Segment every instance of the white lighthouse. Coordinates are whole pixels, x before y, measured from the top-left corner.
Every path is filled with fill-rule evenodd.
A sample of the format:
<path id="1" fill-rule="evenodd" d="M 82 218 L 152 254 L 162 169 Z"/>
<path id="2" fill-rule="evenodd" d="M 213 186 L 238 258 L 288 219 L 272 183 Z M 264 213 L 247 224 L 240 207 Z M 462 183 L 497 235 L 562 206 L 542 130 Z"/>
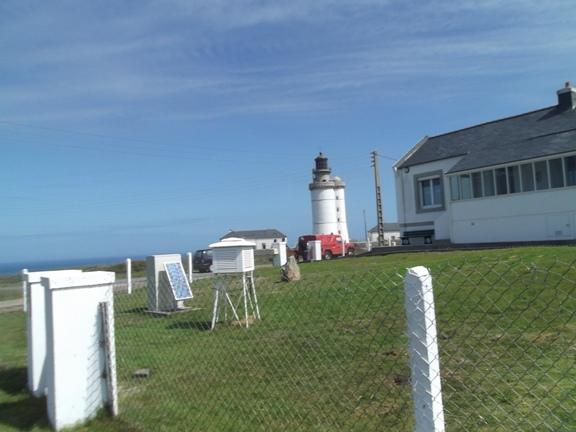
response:
<path id="1" fill-rule="evenodd" d="M 345 183 L 338 177 L 331 176 L 331 170 L 328 165 L 328 159 L 321 152 L 315 159 L 315 169 L 313 169 L 313 181 L 309 186 L 311 194 L 312 207 L 313 229 L 313 234 L 340 234 L 345 243 L 349 243 L 349 237 L 346 217 L 345 198 Z"/>

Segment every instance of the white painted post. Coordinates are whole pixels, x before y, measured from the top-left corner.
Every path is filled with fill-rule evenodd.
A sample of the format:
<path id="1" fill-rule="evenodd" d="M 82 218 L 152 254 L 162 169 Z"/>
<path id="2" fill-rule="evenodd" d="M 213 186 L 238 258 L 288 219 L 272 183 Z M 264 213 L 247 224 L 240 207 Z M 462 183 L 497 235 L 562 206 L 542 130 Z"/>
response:
<path id="1" fill-rule="evenodd" d="M 342 250 L 341 255 L 343 258 L 346 254 L 345 247 L 345 242 L 344 237 L 341 236 L 341 240 Z"/>
<path id="2" fill-rule="evenodd" d="M 23 312 L 27 312 L 28 308 L 27 284 L 27 276 L 28 270 L 24 268 L 24 269 L 21 270 L 22 288 Z"/>
<path id="3" fill-rule="evenodd" d="M 132 294 L 132 261 L 130 258 L 126 258 L 126 291 L 128 291 L 128 294 Z"/>
<path id="4" fill-rule="evenodd" d="M 79 425 L 95 416 L 102 407 L 111 403 L 107 381 L 105 337 L 99 303 L 106 302 L 113 308 L 113 288 L 115 277 L 114 272 L 97 272 L 50 276 L 40 278 L 45 291 L 46 305 L 47 353 L 47 409 L 49 421 L 55 430 Z M 109 340 L 113 341 L 114 328 L 108 327 Z M 109 320 L 108 325 L 114 325 Z"/>
<path id="5" fill-rule="evenodd" d="M 132 270 L 131 259 L 127 257 L 126 262 L 126 268 L 127 288 L 127 293 L 130 294 L 132 293 Z"/>
<path id="6" fill-rule="evenodd" d="M 441 386 L 441 382 L 434 301 L 431 275 L 425 267 L 419 266 L 408 269 L 405 278 L 405 307 L 407 316 L 413 402 L 415 414 L 415 432 L 441 432 L 445 431 Z"/>
<path id="7" fill-rule="evenodd" d="M 189 283 L 193 283 L 193 265 L 192 254 L 191 252 L 187 252 L 188 268 L 188 275 Z"/>

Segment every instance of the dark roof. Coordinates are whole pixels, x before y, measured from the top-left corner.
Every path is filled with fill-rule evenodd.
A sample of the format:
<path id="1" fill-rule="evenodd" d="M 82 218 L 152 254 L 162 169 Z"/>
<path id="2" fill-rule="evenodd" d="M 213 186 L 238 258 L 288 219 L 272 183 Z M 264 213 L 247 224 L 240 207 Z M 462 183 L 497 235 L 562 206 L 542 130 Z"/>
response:
<path id="1" fill-rule="evenodd" d="M 576 150 L 576 110 L 560 110 L 554 106 L 519 115 L 481 124 L 452 132 L 427 138 L 404 160 L 396 168 L 402 168 L 459 156 L 464 156 L 449 172 L 454 172 L 474 169 L 528 159 L 552 155 Z"/>
<path id="2" fill-rule="evenodd" d="M 400 231 L 400 227 L 398 223 L 394 222 L 395 223 L 384 223 L 384 230 L 385 232 L 389 232 Z M 369 230 L 369 232 L 378 232 L 378 227 L 376 224 L 376 226 Z"/>
<path id="3" fill-rule="evenodd" d="M 254 239 L 277 238 L 284 238 L 287 236 L 279 231 L 275 229 L 264 229 L 260 230 L 254 230 L 234 231 L 230 231 L 225 235 L 221 237 L 221 240 L 226 238 L 235 237 L 247 239 Z"/>

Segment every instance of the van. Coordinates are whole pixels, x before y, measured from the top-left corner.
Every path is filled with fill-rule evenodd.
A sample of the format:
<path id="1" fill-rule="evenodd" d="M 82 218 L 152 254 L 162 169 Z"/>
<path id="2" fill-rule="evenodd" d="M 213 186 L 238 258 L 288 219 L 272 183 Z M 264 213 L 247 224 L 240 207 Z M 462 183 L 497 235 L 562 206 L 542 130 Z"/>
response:
<path id="1" fill-rule="evenodd" d="M 309 260 L 308 253 L 308 242 L 314 240 L 321 240 L 321 247 L 322 259 L 329 260 L 335 257 L 341 256 L 343 251 L 342 237 L 340 235 L 328 234 L 317 234 L 315 235 L 306 235 L 300 236 L 295 251 L 296 258 L 300 261 L 305 260 L 303 261 Z M 344 245 L 345 256 L 354 256 L 356 249 L 356 244 L 352 242 L 349 242 Z"/>
<path id="2" fill-rule="evenodd" d="M 203 249 L 195 251 L 193 258 L 193 268 L 197 271 L 202 273 L 205 272 L 209 272 L 213 261 L 212 257 L 212 253 L 211 249 Z"/>

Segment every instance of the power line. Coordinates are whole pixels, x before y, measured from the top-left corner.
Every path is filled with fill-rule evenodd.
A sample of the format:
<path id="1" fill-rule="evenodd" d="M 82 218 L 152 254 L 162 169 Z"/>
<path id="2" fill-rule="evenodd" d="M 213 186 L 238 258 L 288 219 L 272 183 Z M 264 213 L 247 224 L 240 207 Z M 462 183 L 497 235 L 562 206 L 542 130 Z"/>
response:
<path id="1" fill-rule="evenodd" d="M 17 127 L 54 133 L 73 135 L 78 135 L 109 140 L 116 140 L 120 142 L 129 142 L 149 145 L 145 147 L 140 146 L 140 150 L 138 153 L 138 147 L 124 150 L 118 148 L 116 144 L 104 144 L 100 143 L 101 148 L 90 147 L 65 143 L 49 143 L 50 146 L 54 146 L 92 151 L 101 151 L 103 147 L 107 147 L 117 153 L 123 153 L 135 156 L 154 157 L 162 156 L 166 158 L 165 154 L 152 153 L 155 150 L 165 150 L 170 148 L 170 146 L 162 145 L 155 141 L 138 138 L 98 133 L 87 131 L 82 131 L 71 129 L 57 128 L 10 121 L 0 119 L 0 124 L 4 124 Z M 278 156 L 284 158 L 292 158 L 298 160 L 302 160 L 305 156 L 296 156 L 292 153 L 286 152 L 276 153 L 266 149 L 265 153 L 257 152 L 248 152 L 245 147 L 227 147 L 211 145 L 206 146 L 194 144 L 192 151 L 201 150 L 212 152 L 229 152 L 251 154 L 251 157 L 260 157 L 267 158 L 271 156 Z M 397 162 L 398 158 L 379 154 L 380 158 Z M 190 153 L 190 150 L 179 148 L 178 151 L 179 157 L 183 157 L 185 153 Z M 203 156 L 195 151 L 194 156 L 196 157 Z M 153 148 L 147 147 L 150 145 L 154 146 Z"/>

